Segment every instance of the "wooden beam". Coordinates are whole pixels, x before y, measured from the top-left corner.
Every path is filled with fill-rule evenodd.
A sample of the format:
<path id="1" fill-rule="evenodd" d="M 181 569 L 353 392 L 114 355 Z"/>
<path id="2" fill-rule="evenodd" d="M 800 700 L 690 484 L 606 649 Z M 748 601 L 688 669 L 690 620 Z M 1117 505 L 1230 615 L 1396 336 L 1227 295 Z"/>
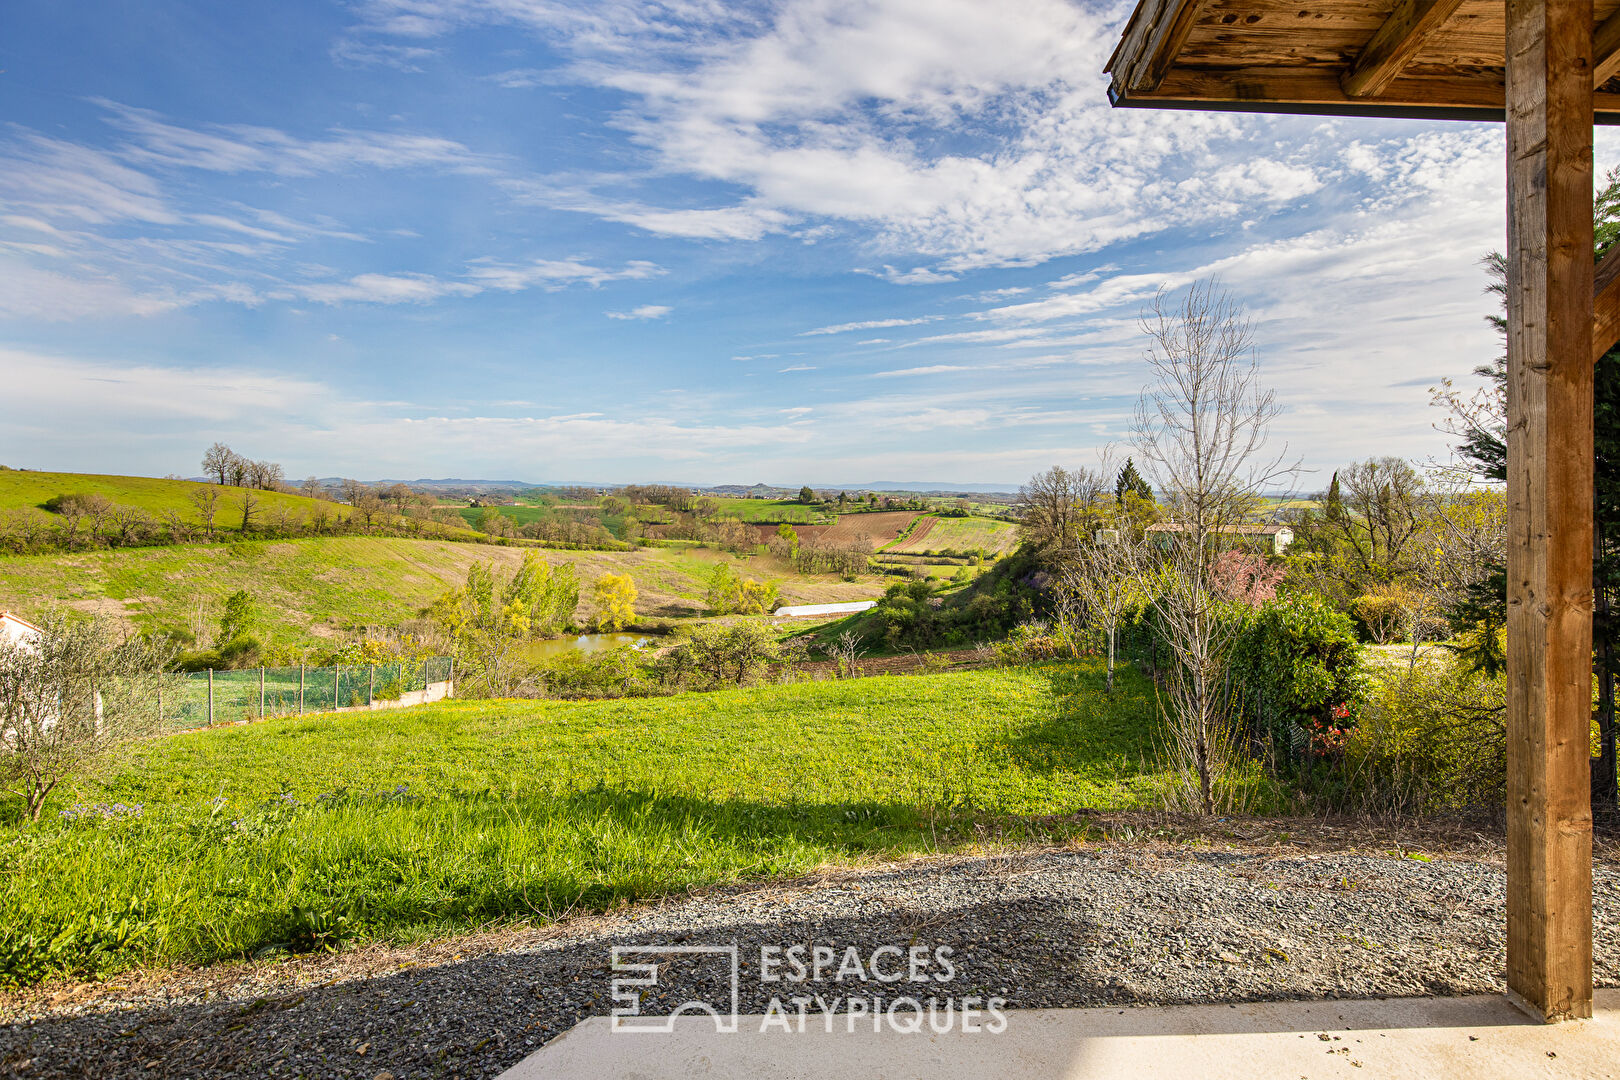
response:
<path id="1" fill-rule="evenodd" d="M 1175 68 L 1154 91 L 1130 91 L 1116 80 L 1108 93 L 1115 107 L 1439 119 L 1503 122 L 1505 114 L 1503 81 L 1485 76 L 1453 79 L 1428 76 L 1401 76 L 1378 98 L 1351 98 L 1342 91 L 1336 72 L 1321 68 L 1239 68 L 1217 69 Z M 1620 125 L 1620 93 L 1594 93 L 1592 124 Z"/>
<path id="2" fill-rule="evenodd" d="M 1463 0 L 1401 0 L 1340 80 L 1343 90 L 1351 98 L 1378 96 L 1458 9 Z"/>
<path id="3" fill-rule="evenodd" d="M 1210 0 L 1145 0 L 1135 11 L 1120 44 L 1105 70 L 1114 72 L 1116 81 L 1137 90 L 1152 90 L 1158 87 L 1182 50 L 1193 27 Z M 1126 67 L 1116 71 L 1116 64 L 1123 59 Z"/>
<path id="4" fill-rule="evenodd" d="M 1594 31 L 1594 87 L 1601 87 L 1620 71 L 1620 11 L 1617 11 Z"/>
<path id="5" fill-rule="evenodd" d="M 1594 275 L 1594 312 L 1592 350 L 1595 364 L 1620 340 L 1620 244 L 1610 249 L 1597 266 Z"/>
<path id="6" fill-rule="evenodd" d="M 1508 207 L 1508 417 L 1507 978 L 1510 995 L 1535 1016 L 1551 1021 L 1592 1015 L 1590 749 L 1593 492 L 1593 401 L 1592 48 L 1592 0 L 1506 0 Z"/>

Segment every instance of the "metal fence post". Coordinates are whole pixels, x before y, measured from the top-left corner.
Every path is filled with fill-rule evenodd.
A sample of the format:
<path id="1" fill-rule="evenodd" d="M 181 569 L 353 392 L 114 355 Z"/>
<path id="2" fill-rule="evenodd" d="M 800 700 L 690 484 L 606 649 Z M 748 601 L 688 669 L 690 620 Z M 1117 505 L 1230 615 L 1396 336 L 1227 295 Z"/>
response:
<path id="1" fill-rule="evenodd" d="M 258 717 L 261 721 L 265 716 L 265 668 L 261 665 L 259 672 L 259 712 Z"/>
<path id="2" fill-rule="evenodd" d="M 366 704 L 368 708 L 373 704 L 374 698 L 374 689 L 375 665 L 368 665 L 368 690 Z"/>
<path id="3" fill-rule="evenodd" d="M 449 662 L 446 697 L 454 697 L 454 656 L 449 657 Z"/>
<path id="4" fill-rule="evenodd" d="M 305 671 L 306 665 L 301 662 L 300 667 L 300 676 L 298 700 L 298 715 L 301 716 L 304 711 L 305 677 Z"/>
<path id="5" fill-rule="evenodd" d="M 212 726 L 214 721 L 214 687 L 213 670 L 211 667 L 208 671 L 207 716 L 207 726 Z"/>
<path id="6" fill-rule="evenodd" d="M 341 665 L 334 665 L 334 712 L 341 707 L 339 701 L 341 669 Z"/>

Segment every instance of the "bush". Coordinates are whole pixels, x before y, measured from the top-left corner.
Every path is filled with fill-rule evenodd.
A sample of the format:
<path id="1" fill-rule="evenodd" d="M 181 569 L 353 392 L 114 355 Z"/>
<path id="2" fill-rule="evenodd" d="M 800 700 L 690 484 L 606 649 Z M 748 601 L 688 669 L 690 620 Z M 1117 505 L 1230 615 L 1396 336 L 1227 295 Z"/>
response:
<path id="1" fill-rule="evenodd" d="M 1421 813 L 1482 808 L 1498 809 L 1504 804 L 1506 775 L 1505 678 L 1502 674 L 1488 675 L 1472 668 L 1466 658 L 1445 654 L 1428 657 L 1413 666 L 1391 665 L 1373 671 L 1369 697 L 1361 722 L 1346 746 L 1346 771 L 1351 776 L 1358 801 L 1367 808 Z"/>
<path id="2" fill-rule="evenodd" d="M 1279 755 L 1292 757 L 1306 752 L 1319 757 L 1333 754 L 1342 748 L 1347 732 L 1355 726 L 1367 689 L 1360 663 L 1361 649 L 1353 622 L 1318 595 L 1302 594 L 1272 600 L 1250 615 L 1234 646 L 1231 658 L 1233 676 L 1243 689 L 1245 711 L 1269 735 Z"/>

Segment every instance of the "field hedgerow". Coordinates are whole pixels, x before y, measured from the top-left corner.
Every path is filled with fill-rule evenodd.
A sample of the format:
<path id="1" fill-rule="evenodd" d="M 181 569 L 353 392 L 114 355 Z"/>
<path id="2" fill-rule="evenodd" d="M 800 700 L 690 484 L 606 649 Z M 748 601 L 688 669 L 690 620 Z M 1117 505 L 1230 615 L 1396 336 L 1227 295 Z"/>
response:
<path id="1" fill-rule="evenodd" d="M 1098 664 L 1082 662 L 1012 669 L 790 684 L 652 699 L 588 702 L 460 702 L 395 712 L 283 719 L 155 741 L 121 772 L 62 794 L 38 827 L 12 817 L 0 832 L 0 983 L 23 984 L 54 976 L 99 974 L 138 964 L 213 961 L 273 952 L 333 948 L 350 941 L 419 939 L 497 921 L 537 920 L 737 878 L 802 872 L 823 864 L 969 847 L 986 840 L 1064 836 L 1064 815 L 1085 808 L 1123 808 L 1147 802 L 1154 709 L 1150 684 L 1127 670 L 1113 698 L 1104 694 Z"/>

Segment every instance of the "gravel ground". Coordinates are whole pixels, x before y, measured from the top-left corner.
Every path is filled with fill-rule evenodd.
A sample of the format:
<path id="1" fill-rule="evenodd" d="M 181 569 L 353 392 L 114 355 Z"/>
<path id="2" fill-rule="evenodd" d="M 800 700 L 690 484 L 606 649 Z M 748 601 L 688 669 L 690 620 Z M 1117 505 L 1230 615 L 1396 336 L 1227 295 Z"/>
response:
<path id="1" fill-rule="evenodd" d="M 743 1012 L 762 1013 L 771 995 L 802 991 L 759 981 L 760 945 L 824 944 L 868 958 L 879 945 L 950 947 L 956 977 L 935 993 L 1003 996 L 1012 1008 L 1475 993 L 1502 990 L 1504 880 L 1500 862 L 1329 852 L 1195 848 L 1136 844 L 977 858 L 939 859 L 794 881 L 723 889 L 613 914 L 572 919 L 547 928 L 475 935 L 412 949 L 373 947 L 332 956 L 135 975 L 108 983 L 51 988 L 0 999 L 0 1073 L 23 1077 L 250 1076 L 393 1078 L 493 1076 L 583 1018 L 610 1010 L 611 945 L 741 943 Z M 1595 869 L 1596 968 L 1600 985 L 1616 985 L 1620 967 L 1620 870 L 1606 861 Z M 653 1014 L 691 997 L 725 1002 L 724 979 L 714 963 L 670 964 L 642 1011 Z M 890 985 L 834 983 L 830 974 L 801 992 L 906 994 Z"/>

